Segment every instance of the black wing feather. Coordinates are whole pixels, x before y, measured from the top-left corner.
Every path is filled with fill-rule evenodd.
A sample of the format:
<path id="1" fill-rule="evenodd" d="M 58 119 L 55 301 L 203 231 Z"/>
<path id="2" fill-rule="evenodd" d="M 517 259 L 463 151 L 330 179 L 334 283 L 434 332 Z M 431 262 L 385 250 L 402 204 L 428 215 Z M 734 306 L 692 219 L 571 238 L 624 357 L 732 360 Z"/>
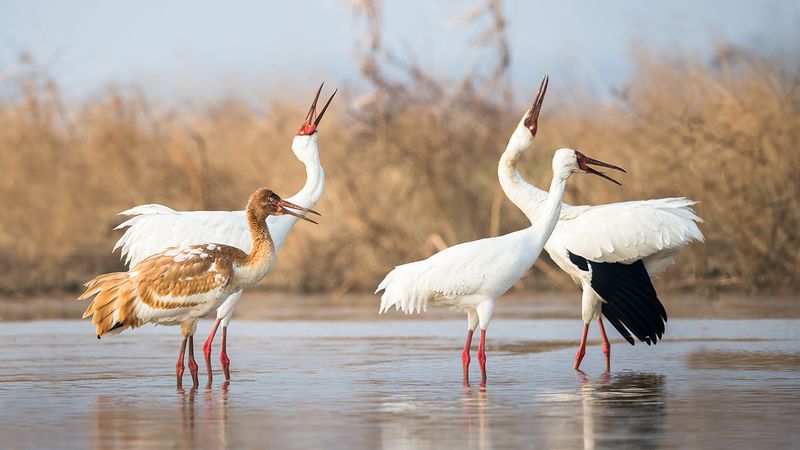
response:
<path id="1" fill-rule="evenodd" d="M 592 273 L 591 286 L 604 301 L 602 305 L 602 313 L 611 324 L 631 345 L 635 344 L 631 333 L 639 340 L 648 344 L 656 344 L 663 336 L 667 319 L 667 312 L 658 298 L 642 259 L 630 264 L 594 262 L 568 251 L 569 260 L 580 269 L 586 271 L 590 269 Z"/>

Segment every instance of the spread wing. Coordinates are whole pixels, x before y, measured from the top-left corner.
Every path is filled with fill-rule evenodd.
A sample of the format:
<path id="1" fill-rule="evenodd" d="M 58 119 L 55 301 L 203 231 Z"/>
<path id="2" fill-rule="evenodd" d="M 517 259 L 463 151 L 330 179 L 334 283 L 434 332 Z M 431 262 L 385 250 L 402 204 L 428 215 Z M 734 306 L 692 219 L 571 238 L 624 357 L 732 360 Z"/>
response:
<path id="1" fill-rule="evenodd" d="M 643 258 L 652 277 L 656 274 L 650 269 L 657 268 L 659 273 L 671 265 L 673 256 L 692 240 L 703 241 L 703 236 L 697 225 L 701 220 L 690 207 L 697 202 L 682 197 L 653 200 L 625 202 L 588 207 L 570 219 L 562 219 L 555 230 L 548 245 L 563 248 L 590 261 L 616 263 L 631 263 Z"/>
<path id="2" fill-rule="evenodd" d="M 150 204 L 138 206 L 123 212 L 119 215 L 134 216 L 119 225 L 114 229 L 126 229 L 115 245 L 114 250 L 121 248 L 121 256 L 129 267 L 134 267 L 148 257 L 172 247 L 198 245 L 213 242 L 230 246 L 249 252 L 253 246 L 244 211 L 176 211 L 161 205 Z M 276 250 L 284 243 L 291 228 L 298 219 L 292 216 L 269 216 L 267 222 Z"/>

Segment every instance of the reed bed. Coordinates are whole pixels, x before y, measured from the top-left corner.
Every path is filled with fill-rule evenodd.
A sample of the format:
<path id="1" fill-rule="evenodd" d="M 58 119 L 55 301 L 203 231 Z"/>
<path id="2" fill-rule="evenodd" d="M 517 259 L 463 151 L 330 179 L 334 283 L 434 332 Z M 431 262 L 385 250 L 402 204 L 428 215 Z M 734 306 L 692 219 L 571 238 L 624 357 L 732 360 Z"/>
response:
<path id="1" fill-rule="evenodd" d="M 152 100 L 138 88 L 108 89 L 105 94 L 67 104 L 56 81 L 32 65 L 4 83 L 0 106 L 0 292 L 15 293 L 73 290 L 97 273 L 122 269 L 118 254 L 111 254 L 119 212 L 140 203 L 162 203 L 177 209 L 240 209 L 252 190 L 265 185 L 286 196 L 294 193 L 304 184 L 305 171 L 289 150 L 310 98 L 267 97 L 263 102 L 231 98 L 175 106 Z M 552 150 L 568 146 L 629 169 L 622 188 L 580 175 L 571 179 L 566 199 L 572 203 L 596 203 L 675 196 L 695 198 L 708 242 L 689 246 L 659 284 L 664 287 L 780 292 L 800 286 L 800 83 L 796 65 L 773 60 L 751 51 L 720 46 L 713 60 L 640 53 L 634 74 L 613 99 L 576 95 L 553 79 L 541 118 L 539 135 L 522 168 L 525 176 L 539 186 L 548 186 Z M 425 257 L 443 246 L 527 227 L 524 217 L 504 197 L 496 179 L 496 162 L 526 105 L 519 103 L 533 98 L 538 80 L 531 80 L 531 91 L 511 94 L 502 77 L 480 80 L 438 80 L 409 64 L 401 79 L 388 80 L 378 51 L 367 50 L 361 68 L 370 87 L 368 94 L 342 90 L 320 129 L 320 151 L 328 182 L 319 209 L 323 215 L 320 226 L 299 223 L 263 285 L 296 292 L 360 292 L 371 290 L 393 265 Z M 569 280 L 544 257 L 521 285 L 530 288 L 571 289 Z M 294 86 L 294 92 L 311 92 L 315 86 Z"/>

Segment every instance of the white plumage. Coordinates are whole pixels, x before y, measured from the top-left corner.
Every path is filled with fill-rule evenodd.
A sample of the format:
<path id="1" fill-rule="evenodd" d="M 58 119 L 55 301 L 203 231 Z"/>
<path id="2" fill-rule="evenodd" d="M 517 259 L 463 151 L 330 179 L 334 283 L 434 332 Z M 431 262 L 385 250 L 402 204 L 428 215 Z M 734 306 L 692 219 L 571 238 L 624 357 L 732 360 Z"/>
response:
<path id="1" fill-rule="evenodd" d="M 229 297 L 258 282 L 270 269 L 274 260 L 275 248 L 266 224 L 269 215 L 292 215 L 313 222 L 298 212 L 317 213 L 283 200 L 269 190 L 262 187 L 252 194 L 247 205 L 247 223 L 254 246 L 249 253 L 235 247 L 214 243 L 170 248 L 146 258 L 127 272 L 116 272 L 98 276 L 86 284 L 86 290 L 78 299 L 93 299 L 84 314 L 84 318 L 91 316 L 98 338 L 107 333 L 116 333 L 148 323 L 163 325 L 181 324 L 184 337 L 176 368 L 179 385 L 183 375 L 183 356 L 188 343 L 190 367 L 194 384 L 198 385 L 197 368 L 193 354 L 193 337 L 197 320 L 217 308 Z"/>
<path id="2" fill-rule="evenodd" d="M 482 372 L 482 386 L 486 383 L 485 360 L 485 332 L 492 317 L 496 300 L 511 287 L 535 262 L 558 219 L 567 178 L 574 172 L 586 172 L 585 161 L 591 160 L 580 153 L 570 149 L 559 149 L 553 157 L 553 179 L 545 208 L 536 215 L 527 215 L 533 226 L 505 235 L 459 244 L 441 251 L 425 260 L 402 265 L 391 271 L 379 285 L 376 293 L 382 291 L 380 312 L 385 312 L 393 306 L 398 310 L 408 313 L 424 311 L 429 304 L 444 305 L 465 311 L 468 315 L 468 336 L 462 356 L 464 375 L 464 383 L 468 385 L 469 346 L 473 331 L 478 324 L 481 330 L 481 340 L 478 353 Z"/>
<path id="3" fill-rule="evenodd" d="M 122 257 L 129 267 L 133 267 L 146 258 L 167 248 L 213 242 L 232 246 L 250 252 L 252 245 L 245 211 L 176 211 L 166 206 L 155 204 L 139 205 L 119 214 L 132 217 L 115 227 L 126 230 L 115 245 L 114 250 L 120 248 Z M 292 143 L 292 149 L 296 157 L 305 165 L 307 178 L 304 186 L 298 193 L 285 200 L 306 208 L 313 208 L 320 199 L 324 189 L 325 178 L 318 151 L 318 125 L 336 92 L 334 92 L 316 117 L 316 106 L 322 87 L 321 85 L 307 115 Z M 219 324 L 223 325 L 223 346 L 226 329 L 242 292 L 234 292 L 217 310 L 217 319 L 203 348 L 210 375 L 210 346 Z M 271 216 L 266 221 L 277 252 L 286 240 L 290 231 L 298 219 L 291 216 Z M 224 368 L 229 364 L 223 347 L 221 358 Z"/>
<path id="4" fill-rule="evenodd" d="M 656 277 L 674 263 L 676 254 L 692 241 L 704 241 L 703 236 L 697 225 L 701 220 L 691 208 L 696 203 L 688 198 L 678 197 L 652 200 L 622 202 L 595 206 L 575 206 L 564 204 L 557 224 L 545 248 L 556 264 L 569 275 L 584 291 L 582 299 L 582 317 L 585 323 L 581 349 L 576 356 L 575 369 L 579 366 L 589 322 L 598 318 L 608 365 L 610 362 L 610 346 L 607 341 L 600 316 L 602 312 L 628 341 L 633 344 L 629 331 L 648 344 L 657 342 L 663 333 L 666 314 L 652 287 L 649 277 Z M 536 216 L 546 209 L 548 194 L 525 181 L 516 168 L 517 161 L 522 152 L 532 144 L 537 128 L 535 121 L 532 127 L 525 122 L 532 116 L 537 116 L 547 84 L 545 80 L 535 102 L 520 122 L 511 137 L 498 167 L 498 175 L 502 188 L 511 201 L 529 216 Z M 605 298 L 597 292 L 598 288 L 606 293 Z M 632 310 L 645 309 L 645 314 Z M 645 270 L 638 268 L 641 260 Z"/>

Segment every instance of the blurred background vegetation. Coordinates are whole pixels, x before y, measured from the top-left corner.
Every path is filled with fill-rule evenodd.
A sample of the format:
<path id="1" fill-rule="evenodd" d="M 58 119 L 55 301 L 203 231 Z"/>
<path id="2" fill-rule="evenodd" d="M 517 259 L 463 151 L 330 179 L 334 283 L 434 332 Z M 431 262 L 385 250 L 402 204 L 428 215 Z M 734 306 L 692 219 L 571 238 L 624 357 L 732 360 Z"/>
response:
<path id="1" fill-rule="evenodd" d="M 290 86 L 260 106 L 241 96 L 176 105 L 150 98 L 142 87 L 109 88 L 103 95 L 66 102 L 58 81 L 32 55 L 20 55 L 20 71 L 2 81 L 5 93 L 0 100 L 0 292 L 26 294 L 50 291 L 73 291 L 95 274 L 124 268 L 111 249 L 121 233 L 112 230 L 122 219 L 115 214 L 140 203 L 161 203 L 177 209 L 241 209 L 250 192 L 263 185 L 287 196 L 301 189 L 306 171 L 289 150 L 316 86 Z M 568 146 L 629 169 L 622 188 L 576 176 L 568 186 L 567 201 L 578 205 L 683 195 L 696 200 L 707 243 L 688 246 L 658 287 L 713 292 L 723 289 L 767 293 L 792 291 L 800 287 L 800 72 L 797 58 L 772 56 L 720 42 L 711 58 L 687 54 L 659 54 L 644 47 L 636 50 L 635 70 L 611 99 L 594 95 L 552 79 L 535 146 L 524 161 L 523 176 L 542 188 L 549 184 L 552 151 Z M 475 42 L 483 55 L 474 70 L 458 80 L 434 75 L 412 59 L 399 58 L 384 42 L 380 3 L 365 0 L 352 3 L 356 16 L 366 27 L 358 52 L 359 71 L 370 87 L 366 94 L 344 85 L 320 129 L 320 152 L 327 179 L 326 191 L 317 209 L 323 214 L 320 226 L 297 226 L 263 285 L 280 291 L 341 293 L 370 291 L 394 265 L 426 257 L 444 246 L 527 227 L 526 219 L 503 195 L 496 178 L 496 162 L 544 73 L 531 73 L 528 92 L 513 92 L 506 73 L 510 65 L 505 18 L 499 1 L 486 1 L 471 19 L 489 24 Z M 540 289 L 573 289 L 571 281 L 544 256 L 520 285 Z"/>

